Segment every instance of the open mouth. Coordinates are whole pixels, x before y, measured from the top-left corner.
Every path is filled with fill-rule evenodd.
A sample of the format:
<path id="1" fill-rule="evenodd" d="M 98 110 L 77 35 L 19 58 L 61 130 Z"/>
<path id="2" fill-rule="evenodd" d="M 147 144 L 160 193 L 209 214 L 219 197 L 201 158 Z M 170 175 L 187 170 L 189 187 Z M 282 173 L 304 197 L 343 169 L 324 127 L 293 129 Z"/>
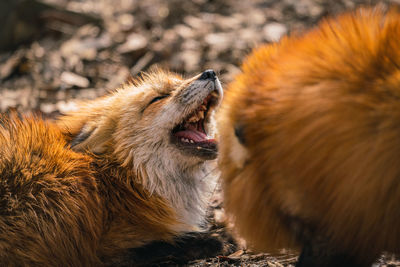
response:
<path id="1" fill-rule="evenodd" d="M 217 91 L 214 91 L 209 94 L 197 108 L 179 124 L 172 129 L 172 139 L 175 144 L 183 150 L 204 158 L 213 159 L 217 157 L 217 141 L 207 135 L 207 125 L 209 122 L 212 109 L 218 104 L 219 95 Z"/>

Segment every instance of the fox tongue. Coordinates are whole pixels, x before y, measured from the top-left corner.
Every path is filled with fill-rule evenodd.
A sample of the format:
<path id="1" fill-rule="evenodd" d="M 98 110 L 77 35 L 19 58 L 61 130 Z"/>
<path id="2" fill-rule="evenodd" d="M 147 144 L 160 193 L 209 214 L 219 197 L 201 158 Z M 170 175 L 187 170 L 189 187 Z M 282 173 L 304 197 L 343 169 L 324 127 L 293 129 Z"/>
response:
<path id="1" fill-rule="evenodd" d="M 179 138 L 184 138 L 192 140 L 195 142 L 203 142 L 207 141 L 207 137 L 206 134 L 203 133 L 196 130 L 191 130 L 187 129 L 187 130 L 177 132 L 176 134 L 175 132 L 175 136 Z"/>
<path id="2" fill-rule="evenodd" d="M 179 138 L 184 138 L 192 140 L 197 143 L 202 142 L 212 141 L 212 139 L 210 140 L 208 139 L 206 134 L 203 132 L 198 130 L 198 125 L 196 124 L 191 124 L 187 123 L 185 126 L 185 130 L 179 131 L 175 133 L 175 136 Z"/>

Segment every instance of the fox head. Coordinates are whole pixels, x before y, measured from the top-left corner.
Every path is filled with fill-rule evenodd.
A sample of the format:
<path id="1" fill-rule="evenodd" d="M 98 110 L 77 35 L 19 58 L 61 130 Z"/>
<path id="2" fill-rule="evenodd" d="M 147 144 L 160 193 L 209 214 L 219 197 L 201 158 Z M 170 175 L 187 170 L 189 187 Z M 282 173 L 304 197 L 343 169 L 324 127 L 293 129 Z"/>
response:
<path id="1" fill-rule="evenodd" d="M 70 144 L 73 150 L 111 157 L 117 161 L 122 167 L 130 168 L 142 174 L 138 176 L 144 184 L 151 183 L 150 187 L 156 186 L 156 182 L 147 179 L 150 172 L 156 172 L 171 173 L 197 167 L 208 160 L 215 159 L 217 155 L 217 143 L 214 138 L 215 132 L 214 111 L 219 104 L 223 94 L 219 80 L 213 70 L 208 70 L 190 79 L 185 79 L 175 74 L 159 70 L 154 70 L 139 79 L 127 83 L 113 93 L 104 97 L 88 103 L 83 103 L 79 109 L 61 118 L 59 123 L 70 138 Z"/>

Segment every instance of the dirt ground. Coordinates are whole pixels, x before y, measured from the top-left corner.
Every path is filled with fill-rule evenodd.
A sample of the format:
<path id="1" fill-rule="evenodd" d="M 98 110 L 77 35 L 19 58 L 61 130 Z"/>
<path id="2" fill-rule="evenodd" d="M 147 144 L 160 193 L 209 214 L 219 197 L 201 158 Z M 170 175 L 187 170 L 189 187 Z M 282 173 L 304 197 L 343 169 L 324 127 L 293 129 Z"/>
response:
<path id="1" fill-rule="evenodd" d="M 386 1 L 340 0 L 253 0 L 249 1 L 227 0 L 81 0 L 38 0 L 38 5 L 27 5 L 25 0 L 5 0 L 0 5 L 12 2 L 14 6 L 6 13 L 0 13 L 0 21 L 4 26 L 0 33 L 0 68 L 0 112 L 15 109 L 21 112 L 37 112 L 52 118 L 77 106 L 77 100 L 93 99 L 115 89 L 129 77 L 138 75 L 154 64 L 188 76 L 195 75 L 206 69 L 212 68 L 218 73 L 223 85 L 227 85 L 239 71 L 240 63 L 251 50 L 259 44 L 277 41 L 284 34 L 299 33 L 314 26 L 322 17 L 334 15 L 345 10 L 351 10 L 360 5 L 381 3 L 381 5 L 400 4 L 399 0 Z M 232 246 L 225 255 L 190 262 L 190 266 L 294 266 L 297 258 L 296 251 L 282 250 L 280 255 L 261 254 L 247 250 L 242 246 Z M 214 198 L 210 215 L 211 230 L 218 236 L 225 236 L 224 215 L 221 196 L 217 194 Z M 374 266 L 400 266 L 400 262 L 389 255 L 381 258 Z M 26 15 L 33 10 L 37 16 L 33 19 Z"/>

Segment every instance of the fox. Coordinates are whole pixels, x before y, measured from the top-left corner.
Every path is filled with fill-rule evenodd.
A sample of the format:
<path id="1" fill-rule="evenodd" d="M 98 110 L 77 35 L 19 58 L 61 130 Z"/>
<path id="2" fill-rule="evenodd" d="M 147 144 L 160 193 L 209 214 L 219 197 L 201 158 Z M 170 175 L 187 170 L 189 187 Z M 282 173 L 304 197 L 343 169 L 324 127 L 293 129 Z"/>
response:
<path id="1" fill-rule="evenodd" d="M 220 151 L 219 164 L 223 186 L 225 209 L 233 221 L 237 231 L 254 249 L 271 252 L 281 248 L 302 249 L 296 267 L 330 266 L 370 266 L 384 252 L 398 253 L 400 248 L 400 141 L 400 14 L 397 7 L 360 7 L 332 18 L 325 18 L 314 28 L 305 33 L 286 36 L 276 43 L 260 45 L 245 59 L 240 72 L 227 87 L 218 119 L 219 145 Z"/>
<path id="2" fill-rule="evenodd" d="M 159 69 L 153 69 L 139 78 L 126 83 L 114 92 L 92 101 L 79 103 L 78 108 L 54 121 L 42 119 L 37 116 L 1 115 L 0 124 L 0 266 L 88 266 L 119 265 L 129 249 L 142 247 L 155 241 L 173 242 L 176 237 L 203 231 L 208 199 L 215 187 L 217 176 L 212 172 L 218 152 L 218 144 L 216 140 L 215 113 L 222 99 L 223 91 L 218 78 L 213 70 L 207 70 L 192 78 L 185 79 L 180 75 Z"/>

